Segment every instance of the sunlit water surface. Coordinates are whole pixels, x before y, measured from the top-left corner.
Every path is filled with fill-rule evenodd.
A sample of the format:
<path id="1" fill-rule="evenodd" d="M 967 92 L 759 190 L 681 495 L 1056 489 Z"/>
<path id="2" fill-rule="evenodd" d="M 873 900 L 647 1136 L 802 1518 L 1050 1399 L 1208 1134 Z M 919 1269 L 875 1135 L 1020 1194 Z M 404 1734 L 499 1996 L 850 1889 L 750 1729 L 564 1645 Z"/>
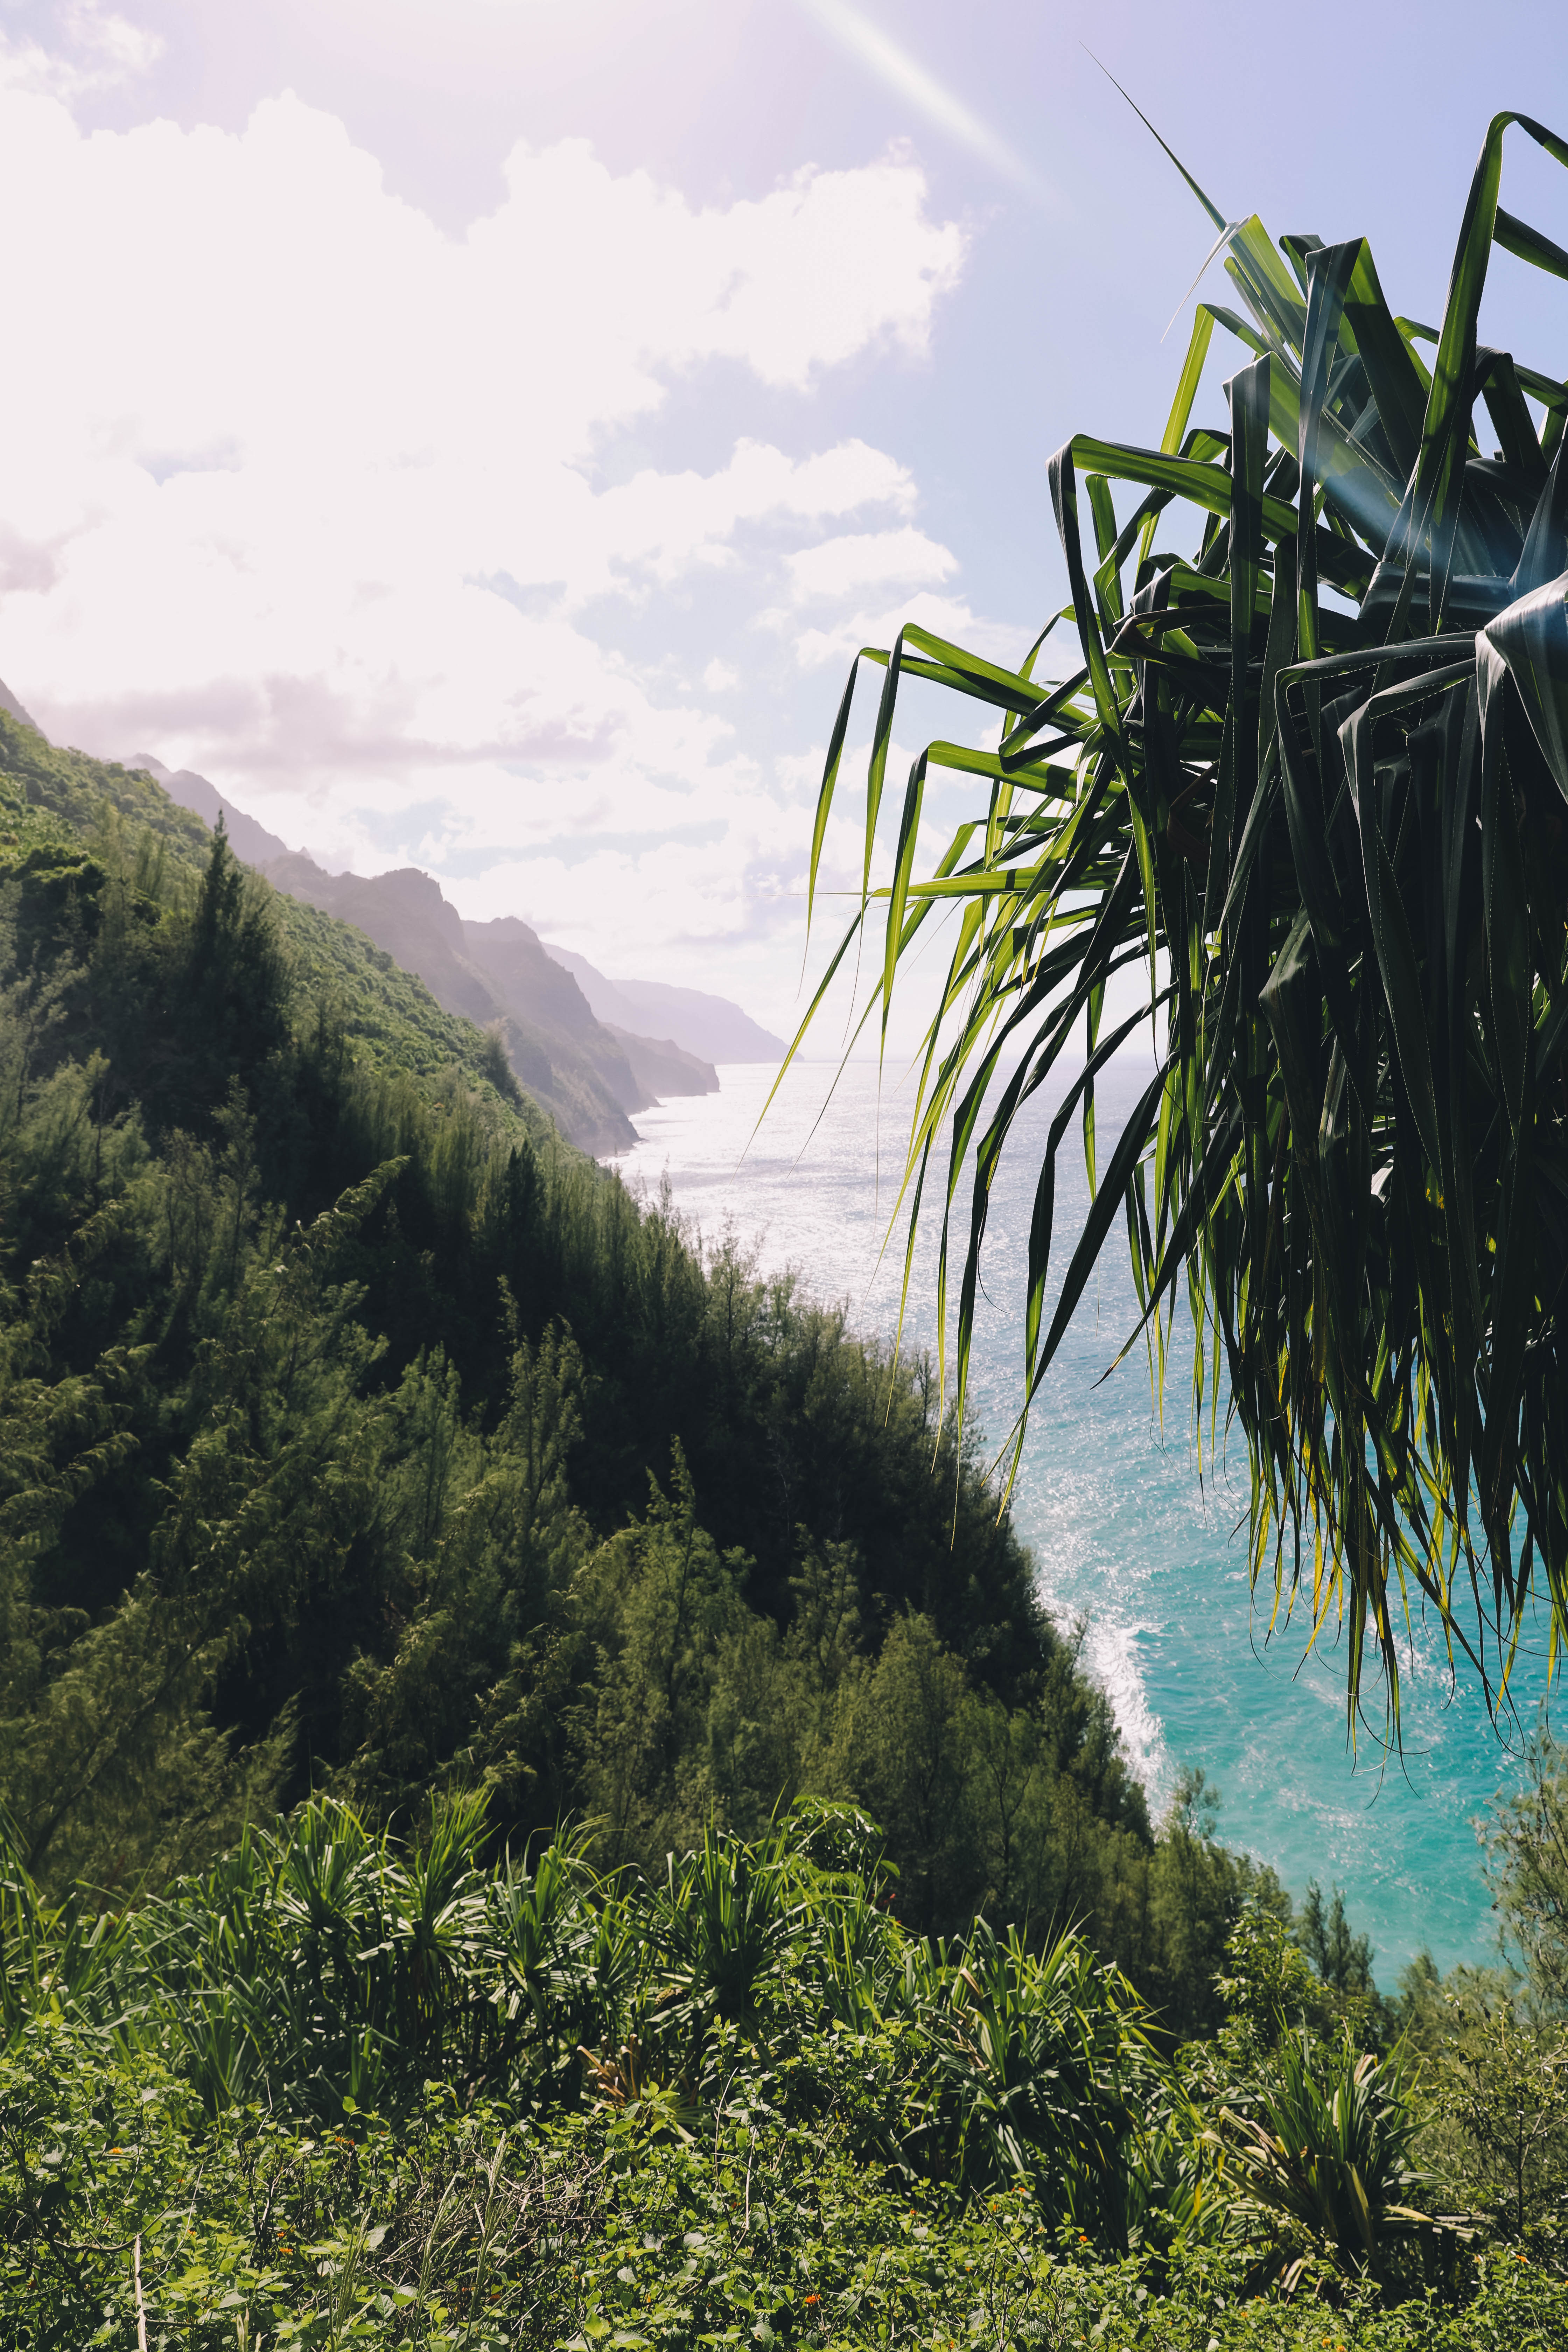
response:
<path id="1" fill-rule="evenodd" d="M 1343 1641 L 1308 1659 L 1300 1619 L 1268 1638 L 1267 1608 L 1252 1604 L 1246 1567 L 1244 1459 L 1228 1477 L 1205 1454 L 1201 1481 L 1191 1431 L 1184 1355 L 1173 1365 L 1161 1431 L 1142 1347 L 1104 1384 L 1096 1384 L 1136 1318 L 1124 1240 L 1116 1234 L 1037 1401 L 1013 1508 L 1054 1617 L 1087 1620 L 1086 1660 L 1110 1695 L 1130 1750 L 1158 1809 L 1182 1766 L 1200 1765 L 1223 1793 L 1222 1834 L 1273 1864 L 1299 1897 L 1310 1878 L 1342 1887 L 1354 1926 L 1371 1932 L 1384 1989 L 1423 1945 L 1443 1967 L 1493 1956 L 1492 1921 L 1474 1826 L 1479 1813 L 1515 1769 L 1469 1683 L 1453 1688 L 1434 1629 L 1417 1623 L 1405 1674 L 1404 1755 L 1388 1760 L 1365 1727 L 1353 1755 L 1345 1738 Z M 655 1191 L 667 1176 L 677 1205 L 712 1242 L 729 1222 L 768 1269 L 793 1265 L 817 1297 L 847 1300 L 858 1328 L 889 1331 L 896 1318 L 902 1263 L 901 1230 L 879 1264 L 901 1165 L 909 1096 L 867 1064 L 849 1066 L 825 1110 L 832 1066 L 796 1065 L 755 1134 L 773 1072 L 755 1066 L 725 1066 L 718 1095 L 671 1102 L 637 1117 L 641 1143 L 619 1163 L 627 1182 Z M 1033 1184 L 1051 1105 L 1030 1107 L 994 1192 L 972 1381 L 977 1412 L 995 1440 L 1006 1433 L 1018 1401 L 1022 1295 Z M 1083 1217 L 1088 1195 L 1075 1123 L 1058 1162 L 1058 1214 L 1064 1243 Z M 1150 1073 L 1129 1067 L 1101 1085 L 1098 1123 L 1100 1163 Z M 905 1343 L 935 1341 L 932 1252 L 922 1248 L 911 1293 Z M 1053 1252 L 1053 1290 L 1070 1251 Z"/>

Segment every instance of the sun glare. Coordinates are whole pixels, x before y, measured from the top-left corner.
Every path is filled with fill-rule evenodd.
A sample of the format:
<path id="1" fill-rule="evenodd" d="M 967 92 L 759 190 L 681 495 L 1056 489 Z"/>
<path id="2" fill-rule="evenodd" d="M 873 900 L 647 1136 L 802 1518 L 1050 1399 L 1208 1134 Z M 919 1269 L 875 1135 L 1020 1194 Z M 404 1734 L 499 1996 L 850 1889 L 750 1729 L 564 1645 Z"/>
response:
<path id="1" fill-rule="evenodd" d="M 845 0 L 801 0 L 801 4 L 841 46 L 865 64 L 884 84 L 943 132 L 979 155 L 1006 180 L 1038 201 L 1048 193 L 1039 174 L 988 124 L 968 108 L 882 29 Z"/>

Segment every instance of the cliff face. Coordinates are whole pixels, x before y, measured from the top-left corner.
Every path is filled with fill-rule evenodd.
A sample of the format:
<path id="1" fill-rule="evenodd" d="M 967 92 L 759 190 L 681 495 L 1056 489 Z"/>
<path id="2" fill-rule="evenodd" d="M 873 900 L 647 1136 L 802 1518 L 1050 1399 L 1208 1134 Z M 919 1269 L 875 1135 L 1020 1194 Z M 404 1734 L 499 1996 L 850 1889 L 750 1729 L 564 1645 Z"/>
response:
<path id="1" fill-rule="evenodd" d="M 665 1097 L 718 1091 L 719 1081 L 713 1066 L 667 1039 L 641 1035 L 598 1018 L 574 977 L 553 958 L 529 925 L 513 917 L 483 923 L 465 921 L 461 929 L 469 956 L 507 1002 L 525 1008 L 535 1024 L 567 1034 L 598 1070 L 624 1109 L 632 1113 Z"/>
<path id="2" fill-rule="evenodd" d="M 720 1089 L 715 1066 L 668 1038 L 654 1039 L 634 1034 L 612 1024 L 604 1024 L 606 1032 L 621 1048 L 638 1085 L 654 1099 L 703 1094 Z"/>
<path id="3" fill-rule="evenodd" d="M 440 1005 L 497 1033 L 518 1080 L 578 1146 L 600 1158 L 626 1150 L 637 1139 L 629 1115 L 655 1098 L 639 1087 L 621 1048 L 595 1019 L 574 980 L 548 959 L 529 927 L 515 920 L 467 926 L 431 877 L 416 868 L 396 869 L 374 877 L 328 874 L 301 854 L 270 861 L 261 868 L 274 887 L 352 923 L 404 968 L 417 974 Z"/>
<path id="4" fill-rule="evenodd" d="M 206 778 L 190 769 L 174 772 L 147 753 L 137 753 L 125 765 L 150 774 L 175 802 L 197 814 L 214 830 L 221 814 L 231 847 L 242 862 L 258 867 L 292 855 L 285 842 L 228 801 Z"/>
<path id="5" fill-rule="evenodd" d="M 626 1058 L 606 1029 L 598 1022 L 572 978 L 552 963 L 531 928 L 514 917 L 484 923 L 462 922 L 465 954 L 495 996 L 531 1036 L 545 1040 L 559 1067 L 577 1069 L 598 1100 L 607 1104 L 606 1118 L 619 1115 L 626 1141 L 636 1139 L 628 1115 L 647 1107 L 657 1097 L 639 1084 Z"/>

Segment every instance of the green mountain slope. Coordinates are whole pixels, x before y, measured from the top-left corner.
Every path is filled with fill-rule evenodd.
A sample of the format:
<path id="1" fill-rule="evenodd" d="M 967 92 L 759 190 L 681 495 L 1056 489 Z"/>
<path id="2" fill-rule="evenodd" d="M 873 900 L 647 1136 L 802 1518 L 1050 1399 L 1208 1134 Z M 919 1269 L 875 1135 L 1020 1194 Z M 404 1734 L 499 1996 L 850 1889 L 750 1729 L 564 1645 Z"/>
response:
<path id="1" fill-rule="evenodd" d="M 33 898 L 37 898 L 46 872 L 77 876 L 75 889 L 95 898 L 110 866 L 155 848 L 163 863 L 143 876 L 153 897 L 194 895 L 211 856 L 213 836 L 201 818 L 173 801 L 148 774 L 52 746 L 37 730 L 0 708 L 0 858 L 14 871 L 18 852 L 31 854 Z M 362 933 L 300 901 L 267 892 L 268 918 L 288 951 L 292 970 L 291 994 L 297 1005 L 311 1004 L 334 1025 L 351 1061 L 428 1076 L 444 1070 L 459 1071 L 468 1083 L 504 1100 L 532 1135 L 542 1138 L 550 1124 L 507 1078 L 489 1040 L 440 1007 L 426 986 Z M 64 903 L 57 888 L 47 903 Z"/>
<path id="2" fill-rule="evenodd" d="M 484 1787 L 498 1837 L 587 1816 L 605 1860 L 650 1863 L 715 1819 L 753 1835 L 797 1792 L 862 1802 L 884 1823 L 911 1923 L 956 1924 L 987 1903 L 1015 1916 L 1082 1916 L 1174 2015 L 1202 2008 L 1247 1870 L 1184 1828 L 1156 1844 L 1108 1708 L 1037 1604 L 1031 1563 L 942 1418 L 929 1366 L 897 1369 L 788 1281 L 764 1281 L 732 1245 L 701 1258 L 675 1218 L 564 1144 L 516 1087 L 497 1038 L 448 1013 L 353 928 L 273 891 L 143 776 L 60 751 L 0 718 L 0 1798 L 35 1876 L 130 1885 L 212 1854 L 247 1812 L 332 1788 L 383 1818 L 416 1818 L 438 1789 Z"/>
<path id="3" fill-rule="evenodd" d="M 466 2306 L 486 2345 L 756 2335 L 755 2315 L 840 2342 L 952 2340 L 980 2312 L 1009 2340 L 1269 2344 L 1382 2346 L 1560 2343 L 1561 2058 L 1498 1978 L 1414 1970 L 1397 2012 L 1375 1993 L 1367 1945 L 1313 1888 L 1296 1948 L 1278 1883 L 1217 1844 L 1212 1796 L 1194 1777 L 1153 1835 L 1105 1706 L 1034 1602 L 1028 1560 L 938 1423 L 929 1368 L 890 1369 L 827 1313 L 724 1252 L 703 1263 L 664 1208 L 640 1204 L 515 1100 L 494 1040 L 445 1013 L 351 928 L 280 898 L 125 776 L 18 737 L 0 767 L 0 2302 L 16 2342 L 236 2341 L 235 2329 L 385 2332 L 423 2301 L 434 2345 Z M 1448 2216 L 1488 2218 L 1499 2126 L 1535 2116 L 1529 2179 L 1505 2137 L 1507 2226 L 1531 2234 L 1480 2268 Z M 1562 1794 L 1543 1751 L 1510 1833 L 1542 1840 Z M 1407 2309 L 1381 2315 L 1363 2270 L 1373 2233 Z M 1438 2075 L 1433 2104 L 1391 2042 L 1405 2024 Z"/>
<path id="4" fill-rule="evenodd" d="M 526 926 L 515 922 L 504 927 L 532 944 L 531 957 L 514 947 L 498 961 L 490 936 L 503 927 L 465 925 L 432 877 L 415 868 L 395 869 L 373 877 L 330 874 L 297 853 L 265 867 L 268 878 L 294 902 L 315 908 L 355 928 L 394 958 L 400 970 L 417 974 L 445 1010 L 494 1034 L 519 1083 L 579 1148 L 597 1155 L 622 1151 L 637 1139 L 627 1112 L 645 1107 L 651 1097 L 638 1087 L 624 1052 L 595 1019 L 574 982 L 546 958 Z"/>
<path id="5" fill-rule="evenodd" d="M 431 877 L 416 868 L 394 869 L 372 877 L 328 874 L 304 854 L 268 860 L 262 869 L 274 887 L 355 927 L 393 956 L 401 969 L 419 975 L 442 1007 L 495 1034 L 520 1084 L 578 1148 L 600 1156 L 617 1154 L 637 1140 L 630 1116 L 666 1094 L 713 1091 L 719 1083 L 713 1068 L 676 1047 L 616 1030 L 597 1019 L 574 978 L 547 953 L 531 928 L 514 918 L 464 922 Z"/>

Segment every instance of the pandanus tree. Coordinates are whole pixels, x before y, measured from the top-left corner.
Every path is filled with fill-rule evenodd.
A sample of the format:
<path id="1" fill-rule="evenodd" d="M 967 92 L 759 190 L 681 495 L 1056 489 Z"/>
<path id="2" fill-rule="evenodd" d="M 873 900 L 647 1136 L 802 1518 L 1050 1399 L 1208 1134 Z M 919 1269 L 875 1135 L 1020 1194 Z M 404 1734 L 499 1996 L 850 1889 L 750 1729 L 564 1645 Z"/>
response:
<path id="1" fill-rule="evenodd" d="M 860 903 L 811 1011 L 866 926 L 884 927 L 866 1015 L 886 1019 L 901 964 L 934 915 L 952 918 L 953 946 L 921 1057 L 905 1183 L 910 1234 L 939 1216 L 938 1320 L 963 1412 L 991 1187 L 1026 1103 L 1058 1073 L 1029 1235 L 1018 1425 L 1001 1462 L 1012 1478 L 1029 1407 L 1114 1225 L 1123 1223 L 1157 1381 L 1184 1291 L 1192 1315 L 1194 1409 L 1224 1408 L 1246 1444 L 1254 1588 L 1344 1624 L 1352 1728 L 1369 1659 L 1397 1725 L 1401 1625 L 1424 1607 L 1496 1705 L 1526 1650 L 1552 1664 L 1568 1622 L 1568 385 L 1479 341 L 1478 316 L 1493 246 L 1568 279 L 1568 254 L 1500 205 L 1500 161 L 1510 125 L 1568 166 L 1568 143 L 1526 116 L 1502 114 L 1489 127 L 1461 223 L 1444 317 L 1435 329 L 1392 311 L 1365 242 L 1268 236 L 1258 218 L 1228 224 L 1183 170 L 1214 222 L 1238 308 L 1199 306 L 1173 409 L 1157 449 L 1075 436 L 1047 467 L 1080 666 L 1047 684 L 1040 649 L 1010 670 L 913 625 L 856 659 L 831 737 L 810 852 L 814 896 L 861 667 L 882 671 L 868 764 Z M 889 882 L 870 887 L 896 709 L 906 679 L 930 680 L 976 705 L 996 750 L 931 741 L 910 770 Z M 1093 1087 L 1111 1055 L 1153 1019 L 1159 1066 L 1097 1166 Z M 975 779 L 975 807 L 931 871 L 915 870 L 924 794 L 934 769 Z M 1091 1207 L 1054 1280 L 1057 1157 L 1081 1112 Z M 1244 347 L 1226 389 L 1228 431 L 1191 422 L 1215 325 Z M 1185 514 L 1187 553 L 1163 543 Z"/>

